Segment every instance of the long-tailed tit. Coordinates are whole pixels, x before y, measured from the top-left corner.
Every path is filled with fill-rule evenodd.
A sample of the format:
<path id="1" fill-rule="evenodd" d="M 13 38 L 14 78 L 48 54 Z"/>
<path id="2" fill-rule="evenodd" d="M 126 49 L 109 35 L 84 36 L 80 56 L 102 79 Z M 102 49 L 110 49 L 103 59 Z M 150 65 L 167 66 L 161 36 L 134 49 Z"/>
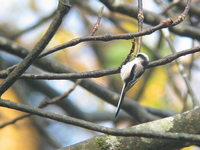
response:
<path id="1" fill-rule="evenodd" d="M 117 111 L 115 116 L 116 118 L 118 114 L 122 103 L 125 95 L 128 90 L 133 86 L 142 74 L 143 74 L 147 67 L 149 62 L 149 58 L 146 54 L 142 53 L 138 53 L 135 59 L 123 65 L 120 72 L 121 72 L 121 78 L 124 83 L 123 86 L 119 100 L 117 108 Z"/>

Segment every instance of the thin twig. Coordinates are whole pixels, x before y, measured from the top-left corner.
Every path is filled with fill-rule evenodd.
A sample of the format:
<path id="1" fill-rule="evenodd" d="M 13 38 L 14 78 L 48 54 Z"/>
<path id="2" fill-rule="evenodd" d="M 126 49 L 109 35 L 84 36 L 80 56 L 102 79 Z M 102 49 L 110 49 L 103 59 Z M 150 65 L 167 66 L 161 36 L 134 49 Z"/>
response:
<path id="1" fill-rule="evenodd" d="M 57 51 L 62 49 L 76 45 L 82 42 L 89 41 L 107 41 L 121 39 L 132 39 L 132 38 L 146 35 L 150 34 L 158 30 L 165 28 L 172 27 L 182 22 L 187 14 L 189 10 L 190 6 L 191 0 L 188 0 L 185 9 L 182 14 L 177 17 L 177 19 L 173 20 L 169 18 L 162 21 L 161 23 L 157 25 L 144 30 L 142 32 L 134 33 L 129 33 L 117 35 L 112 35 L 110 34 L 98 36 L 89 36 L 77 38 L 71 40 L 65 43 L 49 49 L 38 57 L 41 58 Z"/>
<path id="2" fill-rule="evenodd" d="M 181 74 L 181 76 L 183 79 L 185 83 L 189 94 L 190 94 L 193 104 L 193 106 L 198 106 L 199 104 L 199 102 L 196 97 L 193 91 L 189 81 L 187 77 L 187 73 L 185 72 L 183 64 L 177 59 L 176 58 L 176 62 L 178 66 L 180 74 Z M 163 33 L 167 41 L 172 52 L 172 53 L 176 53 L 175 47 L 173 45 L 172 40 L 171 40 L 169 31 L 168 31 L 166 28 L 164 32 L 163 30 Z"/>
<path id="3" fill-rule="evenodd" d="M 189 10 L 191 2 L 191 0 L 188 0 L 187 3 L 187 4 L 182 14 L 178 16 L 176 20 L 173 21 L 173 20 L 169 18 L 164 20 L 159 24 L 153 27 L 151 27 L 147 29 L 137 33 L 129 33 L 117 35 L 112 35 L 110 34 L 98 36 L 89 36 L 77 38 L 71 40 L 65 43 L 52 48 L 47 50 L 47 52 L 45 52 L 38 57 L 41 58 L 57 51 L 62 49 L 76 45 L 82 42 L 89 41 L 107 41 L 121 39 L 131 39 L 135 37 L 139 37 L 141 36 L 150 34 L 154 32 L 163 28 L 172 27 L 182 22 L 187 14 Z"/>
<path id="4" fill-rule="evenodd" d="M 74 46 L 82 42 L 91 41 L 107 41 L 123 39 L 134 39 L 132 38 L 137 37 L 150 34 L 154 32 L 163 28 L 170 27 L 173 23 L 174 22 L 170 19 L 166 19 L 158 25 L 155 26 L 142 31 L 143 32 L 133 33 L 129 33 L 114 35 L 110 34 L 94 36 L 86 36 L 73 39 L 65 43 L 54 47 L 47 50 L 47 52 L 45 52 L 38 57 L 41 58 L 46 56 L 57 51 L 61 50 L 65 48 Z"/>
<path id="5" fill-rule="evenodd" d="M 192 5 L 191 5 L 189 14 L 191 17 L 195 16 L 199 16 L 200 13 L 199 6 L 194 4 Z M 178 3 L 178 5 L 181 9 L 184 8 L 185 8 L 186 2 L 183 0 L 180 1 L 182 2 Z"/>
<path id="6" fill-rule="evenodd" d="M 39 106 L 39 108 L 47 106 L 48 104 L 52 104 L 56 103 L 61 100 L 65 98 L 74 91 L 74 90 L 77 86 L 78 85 L 80 84 L 81 80 L 77 80 L 73 86 L 67 91 L 63 94 L 59 96 L 55 97 L 49 101 L 42 101 Z"/>
<path id="7" fill-rule="evenodd" d="M 191 4 L 191 0 L 187 0 L 187 4 L 182 14 L 178 16 L 176 20 L 173 21 L 173 20 L 169 18 L 164 20 L 159 24 L 153 27 L 147 29 L 141 32 L 136 33 L 132 33 L 117 35 L 110 35 L 112 34 L 101 36 L 90 36 L 79 38 L 74 39 L 68 42 L 57 46 L 48 50 L 45 53 L 41 54 L 39 58 L 43 57 L 57 51 L 62 49 L 65 48 L 76 45 L 82 42 L 89 41 L 107 41 L 119 39 L 132 39 L 132 38 L 141 36 L 150 34 L 154 32 L 163 28 L 172 27 L 182 22 L 187 14 L 189 10 Z"/>
<path id="8" fill-rule="evenodd" d="M 173 23 L 173 25 L 176 25 L 182 22 L 185 18 L 189 11 L 191 4 L 191 0 L 187 0 L 187 2 L 184 10 L 182 14 L 177 17 L 177 18 Z"/>
<path id="9" fill-rule="evenodd" d="M 194 54 L 192 54 L 190 58 L 191 58 L 189 63 L 188 70 L 188 81 L 192 80 L 191 79 L 192 73 L 192 68 L 194 64 Z M 182 110 L 183 113 L 185 111 L 188 110 L 188 109 L 187 105 L 188 107 L 187 102 L 188 98 L 190 94 L 188 90 L 187 91 L 186 93 L 183 97 L 184 101 L 185 99 L 183 106 L 184 106 Z M 193 39 L 192 45 L 194 48 L 194 41 Z"/>
<path id="10" fill-rule="evenodd" d="M 143 13 L 142 0 L 138 0 L 138 17 L 137 15 L 138 21 L 138 32 L 142 32 L 143 27 L 143 23 L 144 17 Z M 141 36 L 137 38 L 138 44 L 136 54 L 138 54 L 140 52 L 142 43 L 142 36 Z"/>
<path id="11" fill-rule="evenodd" d="M 116 5 L 109 0 L 99 0 L 101 1 L 113 12 L 117 12 L 122 14 L 127 15 L 131 17 L 137 18 L 137 7 L 133 6 L 130 6 L 129 4 L 121 2 Z M 173 27 L 168 29 L 178 35 L 191 37 L 199 40 L 200 38 L 199 39 L 200 32 L 197 28 L 197 27 L 189 25 L 185 23 L 186 24 L 180 24 L 179 27 Z M 145 10 L 143 11 L 145 18 L 144 22 L 153 26 L 159 24 L 164 18 L 164 17 L 158 14 L 156 14 L 152 12 Z M 183 9 L 185 8 L 185 2 Z M 188 0 L 187 3 L 188 5 Z M 197 10 L 199 10 L 198 8 Z M 199 12 L 198 14 L 200 14 Z"/>
<path id="12" fill-rule="evenodd" d="M 96 22 L 92 30 L 91 35 L 92 36 L 96 33 L 99 28 L 101 20 L 103 14 L 104 6 L 102 6 L 99 12 L 97 21 Z"/>
<path id="13" fill-rule="evenodd" d="M 41 102 L 38 106 L 38 108 L 42 108 L 45 107 L 50 104 L 54 104 L 61 100 L 62 100 L 71 94 L 77 86 L 81 81 L 82 80 L 77 80 L 77 81 L 69 90 L 62 94 L 63 95 L 57 96 L 55 97 L 50 100 L 45 99 L 41 101 Z M 18 117 L 12 120 L 7 122 L 0 125 L 0 128 L 3 128 L 9 125 L 14 124 L 18 121 L 24 119 L 33 115 L 33 114 L 28 113 L 30 114 L 25 114 Z"/>
<path id="14" fill-rule="evenodd" d="M 44 49 L 52 38 L 58 29 L 60 25 L 62 22 L 63 17 L 67 14 L 70 8 L 69 3 L 68 5 L 66 1 L 60 0 L 58 5 L 58 9 L 54 18 L 54 19 L 50 25 L 44 36 L 41 39 L 34 47 L 32 51 L 22 60 L 22 62 L 17 65 L 17 66 L 8 76 L 2 83 L 0 86 L 0 98 L 4 92 L 17 80 L 19 76 L 23 74 L 26 70 L 35 60 L 40 54 Z"/>
<path id="15" fill-rule="evenodd" d="M 190 82 L 192 75 L 192 68 L 194 64 L 194 58 L 195 60 L 194 55 L 193 53 L 190 58 L 191 58 L 189 63 L 188 70 L 188 79 Z M 186 106 L 189 95 L 189 91 L 187 90 L 186 94 L 183 96 L 185 100 L 184 103 L 184 105 L 182 106 L 184 106 L 182 110 L 185 111 L 187 110 L 187 104 Z M 195 26 L 198 25 L 199 22 L 194 22 L 190 17 L 189 20 L 191 24 L 191 25 Z M 193 38 L 192 43 L 192 47 L 196 46 L 195 45 L 195 41 Z"/>

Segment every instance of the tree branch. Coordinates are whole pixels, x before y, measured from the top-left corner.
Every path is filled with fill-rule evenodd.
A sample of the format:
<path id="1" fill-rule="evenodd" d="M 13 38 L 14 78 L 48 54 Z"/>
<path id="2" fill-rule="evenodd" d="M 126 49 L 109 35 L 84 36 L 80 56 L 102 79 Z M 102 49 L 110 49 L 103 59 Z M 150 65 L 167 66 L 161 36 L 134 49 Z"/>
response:
<path id="1" fill-rule="evenodd" d="M 129 33 L 116 35 L 106 34 L 108 35 L 95 36 L 91 36 L 76 38 L 68 42 L 57 46 L 53 48 L 47 50 L 47 51 L 40 55 L 40 58 L 48 55 L 64 48 L 70 47 L 78 44 L 82 42 L 89 41 L 107 41 L 121 39 L 131 39 L 133 38 L 142 36 L 150 34 L 158 30 L 165 28 L 167 28 L 175 26 L 183 21 L 189 10 L 191 2 L 191 0 L 188 0 L 187 3 L 187 4 L 182 14 L 177 17 L 178 18 L 173 21 L 173 20 L 169 18 L 167 19 L 161 19 L 158 24 L 153 27 L 151 27 L 140 32 L 136 33 Z M 104 2 L 107 4 L 108 1 Z M 146 13 L 145 16 L 147 15 Z"/>
<path id="2" fill-rule="evenodd" d="M 19 76 L 25 72 L 26 70 L 40 54 L 47 45 L 53 36 L 56 32 L 60 25 L 64 16 L 66 15 L 70 8 L 69 3 L 69 2 L 64 0 L 60 0 L 58 6 L 58 10 L 53 21 L 45 34 L 41 39 L 35 46 L 33 49 L 23 60 L 8 76 L 3 82 L 4 83 L 0 84 L 0 96 L 17 80 Z"/>
<path id="3" fill-rule="evenodd" d="M 121 13 L 128 16 L 132 17 L 137 18 L 137 7 L 126 3 L 117 3 L 117 1 L 107 0 L 99 0 L 103 3 L 113 12 L 116 12 Z M 200 30 L 197 28 L 189 26 L 185 24 L 183 24 L 178 26 L 170 28 L 169 27 L 170 31 L 171 31 L 179 35 L 186 36 L 188 36 L 195 39 L 200 40 Z M 163 19 L 164 21 L 164 16 L 163 18 L 160 14 L 156 14 L 152 12 L 145 10 L 143 10 L 144 16 L 145 16 L 144 23 L 150 24 L 151 25 L 155 25 L 159 24 Z M 185 7 L 187 5 L 184 5 L 184 9 Z"/>
<path id="4" fill-rule="evenodd" d="M 38 108 L 42 108 L 45 107 L 50 104 L 54 104 L 62 100 L 67 97 L 70 93 L 74 91 L 74 90 L 80 82 L 80 80 L 78 80 L 69 90 L 62 94 L 63 95 L 57 96 L 55 97 L 50 100 L 45 99 L 41 101 L 41 102 L 38 107 Z M 9 125 L 16 123 L 18 121 L 28 117 L 32 116 L 32 114 L 25 114 L 23 115 L 22 115 L 12 120 L 7 122 L 0 125 L 0 128 L 3 128 Z"/>
<path id="5" fill-rule="evenodd" d="M 32 74 L 24 74 L 18 78 L 22 79 L 26 79 L 41 80 L 45 79 L 48 80 L 55 80 L 72 79 L 91 78 L 96 78 L 100 77 L 114 74 L 119 73 L 120 69 L 121 68 L 114 68 L 112 69 L 101 69 L 92 71 L 88 71 L 75 73 L 64 73 L 54 74 L 38 74 L 40 75 Z M 198 52 L 200 51 L 200 47 L 197 47 L 189 49 L 180 51 L 181 52 L 173 53 L 160 59 L 153 61 L 149 63 L 148 68 L 150 68 L 168 64 L 180 57 Z M 0 78 L 6 78 L 9 73 L 10 72 L 5 70 L 0 72 Z"/>
<path id="6" fill-rule="evenodd" d="M 139 137 L 156 138 L 176 140 L 181 141 L 194 142 L 200 142 L 200 136 L 198 135 L 182 133 L 177 133 L 172 133 L 173 129 L 177 122 L 173 120 L 177 118 L 177 121 L 182 121 L 182 123 L 186 121 L 187 119 L 188 124 L 192 125 L 191 122 L 192 124 L 195 120 L 195 124 L 200 121 L 199 117 L 200 113 L 200 108 L 197 108 L 188 112 L 184 113 L 181 115 L 177 115 L 173 117 L 163 119 L 159 120 L 153 122 L 153 124 L 158 126 L 162 128 L 161 123 L 166 122 L 170 123 L 170 124 L 167 129 L 167 132 L 164 130 L 160 128 L 153 128 L 147 130 L 145 127 L 145 124 L 140 125 L 132 127 L 133 128 L 117 129 L 109 128 L 97 125 L 93 123 L 86 121 L 78 119 L 73 118 L 68 116 L 61 115 L 49 112 L 46 111 L 38 108 L 34 108 L 30 106 L 13 102 L 12 101 L 0 99 L 0 106 L 14 109 L 29 113 L 43 117 L 55 120 L 61 122 L 77 126 L 91 130 L 100 132 L 105 133 L 110 135 L 121 136 L 135 136 Z M 200 132 L 198 127 L 197 126 L 195 131 L 194 128 L 190 129 L 183 128 L 185 129 L 184 130 L 187 130 L 192 133 L 196 133 Z M 192 116 L 194 118 L 189 120 L 187 118 Z M 180 132 L 181 132 L 183 129 L 178 128 Z M 146 125 L 151 124 L 151 122 L 147 123 L 146 124 Z M 185 127 L 185 123 L 184 126 Z"/>
<path id="7" fill-rule="evenodd" d="M 173 23 L 171 19 L 166 19 L 168 20 L 165 20 L 159 24 L 155 26 L 142 31 L 143 32 L 133 33 L 127 33 L 115 35 L 110 34 L 94 36 L 86 36 L 73 39 L 63 44 L 61 44 L 52 48 L 48 49 L 47 52 L 45 52 L 38 57 L 41 58 L 53 53 L 62 49 L 69 47 L 74 46 L 82 42 L 91 41 L 107 41 L 123 39 L 134 39 L 132 38 L 137 37 L 147 35 L 152 33 L 163 28 L 165 28 L 171 26 Z"/>

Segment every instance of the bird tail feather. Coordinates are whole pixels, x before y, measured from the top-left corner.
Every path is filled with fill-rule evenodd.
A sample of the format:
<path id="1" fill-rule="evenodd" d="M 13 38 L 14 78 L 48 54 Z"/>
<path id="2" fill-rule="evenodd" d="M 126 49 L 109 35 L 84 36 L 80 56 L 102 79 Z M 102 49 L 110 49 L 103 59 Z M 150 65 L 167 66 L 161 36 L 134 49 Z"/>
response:
<path id="1" fill-rule="evenodd" d="M 127 84 L 125 83 L 124 83 L 120 96 L 119 101 L 117 106 L 117 110 L 115 115 L 115 119 L 116 118 L 118 114 L 121 107 L 121 105 L 123 101 L 126 91 Z"/>

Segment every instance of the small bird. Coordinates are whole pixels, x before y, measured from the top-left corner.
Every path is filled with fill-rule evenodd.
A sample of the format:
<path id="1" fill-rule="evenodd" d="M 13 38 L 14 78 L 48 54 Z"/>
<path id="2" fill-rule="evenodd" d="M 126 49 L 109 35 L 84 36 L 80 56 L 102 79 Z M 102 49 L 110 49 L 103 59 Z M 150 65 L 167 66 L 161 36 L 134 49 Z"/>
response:
<path id="1" fill-rule="evenodd" d="M 149 60 L 149 56 L 144 53 L 138 53 L 135 59 L 129 62 L 128 62 L 121 67 L 120 73 L 122 81 L 124 82 L 122 90 L 120 96 L 119 100 L 115 117 L 116 118 L 118 114 L 122 103 L 125 95 L 128 90 L 134 85 L 139 78 L 144 72 L 145 71 L 147 66 L 148 66 Z"/>

